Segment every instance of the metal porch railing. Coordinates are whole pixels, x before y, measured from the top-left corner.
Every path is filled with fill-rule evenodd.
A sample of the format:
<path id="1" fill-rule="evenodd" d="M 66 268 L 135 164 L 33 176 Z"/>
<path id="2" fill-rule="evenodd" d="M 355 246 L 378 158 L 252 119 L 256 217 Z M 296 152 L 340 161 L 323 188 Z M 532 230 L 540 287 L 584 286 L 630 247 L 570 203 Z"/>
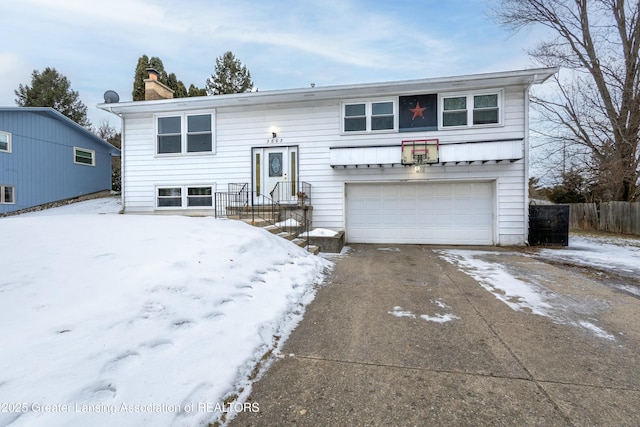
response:
<path id="1" fill-rule="evenodd" d="M 305 206 L 310 206 L 311 185 L 304 182 L 283 182 L 278 182 L 268 196 L 251 191 L 248 183 L 229 183 L 227 192 L 215 192 L 214 202 L 215 218 L 250 219 L 252 223 L 262 222 L 284 231 L 289 231 L 294 228 L 297 230 L 297 237 L 304 238 L 305 246 L 309 247 L 309 232 L 311 228 L 311 219 Z M 295 193 L 295 198 L 290 196 Z M 302 208 L 300 213 L 298 208 Z"/>

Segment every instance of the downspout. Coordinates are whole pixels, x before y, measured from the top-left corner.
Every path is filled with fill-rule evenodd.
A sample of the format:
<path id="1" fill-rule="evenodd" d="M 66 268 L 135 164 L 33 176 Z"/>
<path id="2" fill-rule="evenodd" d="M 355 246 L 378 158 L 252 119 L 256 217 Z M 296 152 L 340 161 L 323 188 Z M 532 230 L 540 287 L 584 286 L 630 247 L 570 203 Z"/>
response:
<path id="1" fill-rule="evenodd" d="M 529 145 L 529 112 L 530 104 L 529 97 L 530 89 L 536 80 L 537 75 L 534 75 L 525 90 L 525 106 L 524 151 L 524 206 L 525 232 L 524 241 L 526 246 L 529 246 L 528 236 L 529 232 L 529 197 L 528 193 L 529 171 L 529 154 L 530 150 Z"/>
<path id="2" fill-rule="evenodd" d="M 125 213 L 125 196 L 124 198 L 125 186 L 124 180 L 125 174 L 125 152 L 124 148 L 125 134 L 125 119 L 121 114 L 113 113 L 112 108 L 113 107 L 109 107 L 109 112 L 116 115 L 121 118 L 121 150 L 120 148 L 121 156 L 121 201 L 122 208 L 120 213 Z"/>

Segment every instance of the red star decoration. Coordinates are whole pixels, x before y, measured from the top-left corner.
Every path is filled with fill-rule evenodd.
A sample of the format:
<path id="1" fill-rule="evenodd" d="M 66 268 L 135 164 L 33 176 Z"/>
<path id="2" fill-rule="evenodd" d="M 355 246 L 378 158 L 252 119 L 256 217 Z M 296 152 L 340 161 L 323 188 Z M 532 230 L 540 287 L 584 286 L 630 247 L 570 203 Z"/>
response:
<path id="1" fill-rule="evenodd" d="M 408 110 L 414 113 L 413 114 L 412 120 L 418 117 L 420 117 L 424 118 L 423 112 L 428 108 L 424 107 L 420 107 L 419 101 L 418 103 L 417 101 L 416 107 Z"/>

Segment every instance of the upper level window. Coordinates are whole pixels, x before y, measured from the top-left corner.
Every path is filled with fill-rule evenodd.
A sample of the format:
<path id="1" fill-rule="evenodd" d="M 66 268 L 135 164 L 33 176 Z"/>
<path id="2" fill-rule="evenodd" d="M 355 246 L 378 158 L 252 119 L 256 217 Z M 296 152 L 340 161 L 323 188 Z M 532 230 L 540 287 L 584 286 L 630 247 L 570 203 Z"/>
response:
<path id="1" fill-rule="evenodd" d="M 181 116 L 176 116 L 174 117 L 159 117 L 157 124 L 157 143 L 158 145 L 157 150 L 158 154 L 173 153 L 179 153 L 182 151 L 181 144 Z"/>
<path id="2" fill-rule="evenodd" d="M 373 101 L 353 103 L 347 103 L 343 104 L 343 132 L 363 132 L 393 130 L 396 128 L 395 112 L 395 101 Z"/>
<path id="3" fill-rule="evenodd" d="M 473 125 L 486 124 L 495 124 L 499 122 L 498 94 L 490 94 L 488 95 L 478 95 L 473 97 L 474 101 L 473 120 Z"/>
<path id="4" fill-rule="evenodd" d="M 83 148 L 74 147 L 74 163 L 78 164 L 82 164 L 90 166 L 95 166 L 95 151 L 91 150 L 81 149 Z"/>
<path id="5" fill-rule="evenodd" d="M 11 152 L 11 134 L 6 132 L 0 132 L 0 152 Z"/>
<path id="6" fill-rule="evenodd" d="M 157 145 L 156 150 L 157 154 L 205 153 L 210 153 L 214 152 L 213 126 L 213 114 L 208 113 L 206 114 L 184 114 L 169 116 L 161 116 L 157 117 L 156 133 L 157 139 Z"/>
<path id="7" fill-rule="evenodd" d="M 467 97 L 453 97 L 451 98 L 444 98 L 443 103 L 443 121 L 442 119 L 443 126 L 460 126 L 467 125 Z"/>
<path id="8" fill-rule="evenodd" d="M 199 115 L 187 116 L 187 152 L 212 152 L 212 133 L 211 114 L 206 114 L 204 115 Z"/>
<path id="9" fill-rule="evenodd" d="M 471 94 L 448 96 L 444 95 L 441 98 L 442 127 L 449 127 L 472 126 L 500 124 L 500 118 L 501 98 L 500 93 L 495 93 Z"/>

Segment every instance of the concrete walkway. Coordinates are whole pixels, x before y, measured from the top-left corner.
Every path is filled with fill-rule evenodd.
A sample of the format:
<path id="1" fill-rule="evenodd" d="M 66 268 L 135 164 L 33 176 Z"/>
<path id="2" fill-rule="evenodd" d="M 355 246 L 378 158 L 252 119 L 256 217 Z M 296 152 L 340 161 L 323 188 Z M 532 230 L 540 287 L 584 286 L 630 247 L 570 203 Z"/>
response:
<path id="1" fill-rule="evenodd" d="M 577 270 L 569 270 L 536 261 L 505 249 L 488 249 L 505 253 L 505 262 L 517 263 L 523 275 L 532 274 L 553 278 L 553 283 L 568 299 L 589 296 L 605 303 L 599 323 L 616 332 L 616 340 L 601 339 L 573 326 L 554 323 L 550 318 L 511 309 L 455 266 L 440 259 L 433 247 L 356 245 L 348 255 L 338 260 L 330 282 L 319 290 L 298 328 L 293 332 L 268 372 L 255 384 L 249 401 L 259 403 L 259 412 L 242 412 L 229 425 L 234 426 L 493 426 L 640 426 L 640 301 L 597 282 Z M 442 324 L 432 320 L 443 319 L 457 317 Z"/>

